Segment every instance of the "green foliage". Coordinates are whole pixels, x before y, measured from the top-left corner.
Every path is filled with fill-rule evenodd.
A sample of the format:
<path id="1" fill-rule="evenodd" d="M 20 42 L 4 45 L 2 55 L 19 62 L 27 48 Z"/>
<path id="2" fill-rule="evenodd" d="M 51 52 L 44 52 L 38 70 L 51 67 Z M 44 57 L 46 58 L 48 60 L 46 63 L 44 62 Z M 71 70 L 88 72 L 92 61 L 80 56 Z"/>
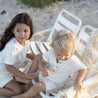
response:
<path id="1" fill-rule="evenodd" d="M 20 0 L 21 2 L 25 4 L 30 6 L 42 8 L 46 6 L 46 5 L 53 4 L 51 3 L 58 1 L 62 1 L 60 0 Z"/>

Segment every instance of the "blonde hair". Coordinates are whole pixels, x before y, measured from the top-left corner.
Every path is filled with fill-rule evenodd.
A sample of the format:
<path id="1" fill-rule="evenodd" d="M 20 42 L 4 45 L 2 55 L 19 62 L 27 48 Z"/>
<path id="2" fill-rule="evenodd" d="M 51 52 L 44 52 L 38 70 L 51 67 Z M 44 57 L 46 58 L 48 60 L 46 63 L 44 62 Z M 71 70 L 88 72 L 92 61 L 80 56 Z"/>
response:
<path id="1" fill-rule="evenodd" d="M 71 31 L 67 30 L 66 31 L 62 30 L 58 31 L 55 30 L 55 31 L 52 37 L 52 46 L 55 44 L 57 48 L 61 49 L 67 52 L 67 51 L 71 49 L 72 50 L 74 48 L 75 44 L 75 39 Z"/>

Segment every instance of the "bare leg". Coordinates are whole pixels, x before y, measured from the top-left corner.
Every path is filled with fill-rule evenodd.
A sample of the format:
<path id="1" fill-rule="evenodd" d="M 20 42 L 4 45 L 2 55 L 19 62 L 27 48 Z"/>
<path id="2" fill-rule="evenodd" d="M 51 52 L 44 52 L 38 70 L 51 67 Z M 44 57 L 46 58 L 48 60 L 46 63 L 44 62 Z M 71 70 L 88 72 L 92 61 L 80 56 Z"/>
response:
<path id="1" fill-rule="evenodd" d="M 12 98 L 29 98 L 37 95 L 39 92 L 44 91 L 45 91 L 46 87 L 44 83 L 43 82 L 39 82 L 37 83 L 33 86 L 26 92 L 22 94 L 17 96 L 13 96 Z"/>
<path id="2" fill-rule="evenodd" d="M 38 69 L 39 65 L 38 67 L 39 62 L 42 58 L 42 55 L 41 54 L 37 54 L 39 55 L 35 55 L 37 56 L 35 57 L 33 62 L 30 68 L 28 73 L 32 72 L 36 72 L 39 68 Z"/>
<path id="3" fill-rule="evenodd" d="M 4 88 L 0 88 L 0 95 L 3 96 L 12 96 L 22 93 L 23 91 L 22 87 L 15 81 L 13 80 L 11 81 L 4 86 Z"/>
<path id="4" fill-rule="evenodd" d="M 35 73 L 38 69 L 38 63 L 37 58 L 35 58 L 30 67 L 28 73 Z"/>
<path id="5" fill-rule="evenodd" d="M 7 88 L 0 88 L 0 95 L 3 96 L 12 96 L 14 92 L 11 90 Z"/>

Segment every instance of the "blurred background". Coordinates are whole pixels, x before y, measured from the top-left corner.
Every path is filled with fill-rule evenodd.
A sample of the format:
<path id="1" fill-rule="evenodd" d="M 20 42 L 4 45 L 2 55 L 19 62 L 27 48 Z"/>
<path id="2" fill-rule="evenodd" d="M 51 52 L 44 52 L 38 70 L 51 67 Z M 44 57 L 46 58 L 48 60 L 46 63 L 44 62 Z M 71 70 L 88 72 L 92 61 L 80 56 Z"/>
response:
<path id="1" fill-rule="evenodd" d="M 69 11 L 73 14 L 77 16 L 82 19 L 82 25 L 88 24 L 98 28 L 98 0 L 0 0 L 0 36 L 2 36 L 2 34 L 5 29 L 8 25 L 13 17 L 17 14 L 21 12 L 27 12 L 31 17 L 33 21 L 34 28 L 34 32 L 35 32 L 50 28 L 52 27 L 56 20 L 57 16 L 62 9 L 65 9 Z"/>

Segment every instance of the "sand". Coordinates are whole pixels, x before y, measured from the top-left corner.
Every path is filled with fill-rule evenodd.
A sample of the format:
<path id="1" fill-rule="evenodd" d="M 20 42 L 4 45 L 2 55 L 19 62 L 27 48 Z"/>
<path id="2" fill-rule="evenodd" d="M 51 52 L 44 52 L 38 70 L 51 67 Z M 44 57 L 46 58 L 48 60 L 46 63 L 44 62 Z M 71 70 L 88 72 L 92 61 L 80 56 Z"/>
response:
<path id="1" fill-rule="evenodd" d="M 98 0 L 83 0 L 77 1 L 79 0 L 74 0 L 74 2 L 72 2 L 72 0 L 64 2 L 66 1 L 64 1 L 51 4 L 53 5 L 47 6 L 43 9 L 42 9 L 31 7 L 26 6 L 19 2 L 20 1 L 14 0 L 0 0 L 0 35 L 1 35 L 6 27 L 10 22 L 13 17 L 17 14 L 21 12 L 27 12 L 31 17 L 33 21 L 34 28 L 34 32 L 35 32 L 46 29 L 51 28 L 55 22 L 55 21 L 57 17 L 57 16 L 62 9 L 65 9 L 69 11 L 77 16 L 82 19 L 82 25 L 84 25 L 88 24 L 98 28 Z M 1 14 L 4 10 L 5 12 L 6 13 Z"/>
<path id="2" fill-rule="evenodd" d="M 34 33 L 35 33 L 42 30 L 47 29 L 52 27 L 56 20 L 57 16 L 62 9 L 65 9 L 69 11 L 75 15 L 82 19 L 82 25 L 86 25 L 87 24 L 92 26 L 98 28 L 98 0 L 75 0 L 65 1 L 54 3 L 51 5 L 47 6 L 43 9 L 36 8 L 32 7 L 29 7 L 16 0 L 0 0 L 0 35 L 1 37 L 5 29 L 8 25 L 12 19 L 15 15 L 21 12 L 27 12 L 31 17 L 33 21 L 34 29 Z M 0 98 L 6 98 L 1 96 Z M 39 98 L 39 96 L 38 96 L 34 98 Z"/>

